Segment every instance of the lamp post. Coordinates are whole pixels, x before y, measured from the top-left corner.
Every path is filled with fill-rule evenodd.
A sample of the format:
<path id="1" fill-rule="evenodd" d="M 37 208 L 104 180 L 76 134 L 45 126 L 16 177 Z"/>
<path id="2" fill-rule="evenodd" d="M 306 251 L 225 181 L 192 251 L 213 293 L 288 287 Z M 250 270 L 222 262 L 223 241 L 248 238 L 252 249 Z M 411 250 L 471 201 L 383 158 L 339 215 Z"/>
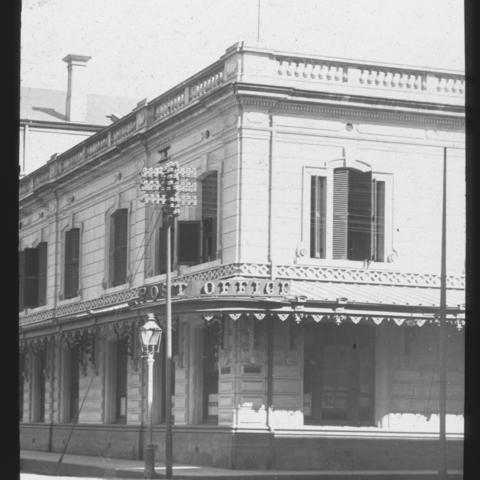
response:
<path id="1" fill-rule="evenodd" d="M 148 479 L 155 479 L 155 454 L 153 440 L 153 422 L 152 415 L 153 393 L 153 373 L 154 357 L 155 353 L 159 351 L 161 340 L 162 330 L 155 321 L 155 317 L 153 313 L 149 313 L 146 323 L 140 329 L 140 338 L 142 347 L 142 351 L 147 360 L 148 372 L 148 380 L 147 399 L 148 409 L 147 413 L 149 424 L 149 443 L 146 445 L 144 459 L 145 457 L 145 464 L 144 477 Z"/>
<path id="2" fill-rule="evenodd" d="M 196 206 L 196 169 L 187 167 L 179 167 L 178 163 L 169 161 L 164 166 L 152 168 L 144 168 L 141 173 L 141 183 L 140 188 L 143 193 L 141 201 L 147 204 L 161 206 L 164 224 L 166 228 L 166 346 L 165 386 L 165 425 L 166 429 L 165 438 L 165 478 L 172 478 L 173 459 L 172 438 L 171 386 L 172 372 L 172 330 L 171 297 L 171 227 L 175 217 L 179 215 L 181 206 Z"/>

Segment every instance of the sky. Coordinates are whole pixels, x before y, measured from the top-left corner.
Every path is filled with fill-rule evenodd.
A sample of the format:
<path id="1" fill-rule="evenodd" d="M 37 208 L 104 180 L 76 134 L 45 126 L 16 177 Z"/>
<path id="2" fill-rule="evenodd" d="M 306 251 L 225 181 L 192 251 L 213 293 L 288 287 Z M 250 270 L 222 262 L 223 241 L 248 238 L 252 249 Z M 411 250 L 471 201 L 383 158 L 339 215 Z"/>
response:
<path id="1" fill-rule="evenodd" d="M 423 67 L 464 70 L 464 21 L 463 0 L 260 0 L 260 30 L 258 34 L 258 0 L 22 0 L 21 57 L 21 84 L 30 87 L 66 90 L 67 70 L 62 58 L 70 53 L 92 56 L 88 64 L 89 92 L 125 96 L 136 100 L 151 99 L 218 59 L 228 47 L 239 41 L 268 48 L 298 53 L 394 63 Z"/>

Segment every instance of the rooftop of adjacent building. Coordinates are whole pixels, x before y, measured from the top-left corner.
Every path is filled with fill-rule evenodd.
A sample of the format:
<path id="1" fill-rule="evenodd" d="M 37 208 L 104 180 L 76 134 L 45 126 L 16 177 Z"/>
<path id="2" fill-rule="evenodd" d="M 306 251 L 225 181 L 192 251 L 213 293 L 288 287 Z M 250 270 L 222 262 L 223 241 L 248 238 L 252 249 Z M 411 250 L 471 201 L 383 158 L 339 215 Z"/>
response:
<path id="1" fill-rule="evenodd" d="M 71 123 L 67 120 L 66 109 L 66 105 L 67 91 L 22 86 L 20 94 L 20 120 L 27 120 L 53 122 L 60 122 Z M 86 97 L 86 114 L 85 123 L 94 125 L 105 126 L 109 125 L 113 121 L 108 117 L 113 114 L 118 117 L 124 116 L 136 106 L 136 100 L 130 98 L 89 93 Z"/>

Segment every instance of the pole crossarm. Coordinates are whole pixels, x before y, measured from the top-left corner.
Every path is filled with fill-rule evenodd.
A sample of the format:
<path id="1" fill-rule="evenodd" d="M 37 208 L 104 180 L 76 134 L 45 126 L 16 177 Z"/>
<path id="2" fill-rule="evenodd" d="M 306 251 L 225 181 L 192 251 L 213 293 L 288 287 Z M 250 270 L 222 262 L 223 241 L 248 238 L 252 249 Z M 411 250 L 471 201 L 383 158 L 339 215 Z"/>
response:
<path id="1" fill-rule="evenodd" d="M 153 205 L 160 205 L 165 213 L 170 217 L 179 216 L 181 206 L 196 206 L 197 202 L 196 194 L 197 188 L 196 183 L 196 169 L 191 167 L 180 167 L 178 163 L 169 161 L 164 166 L 154 167 L 144 167 L 141 173 L 141 180 L 140 189 L 143 193 L 141 200 L 143 203 Z"/>

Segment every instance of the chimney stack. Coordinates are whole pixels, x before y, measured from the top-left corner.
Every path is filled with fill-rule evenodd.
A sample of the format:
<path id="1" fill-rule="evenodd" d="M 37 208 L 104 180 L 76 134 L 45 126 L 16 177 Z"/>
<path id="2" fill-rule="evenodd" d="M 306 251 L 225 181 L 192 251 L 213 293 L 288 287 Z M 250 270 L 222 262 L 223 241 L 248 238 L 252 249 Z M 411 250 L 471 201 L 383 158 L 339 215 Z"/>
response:
<path id="1" fill-rule="evenodd" d="M 67 63 L 68 77 L 68 83 L 66 103 L 66 120 L 73 122 L 86 122 L 87 94 L 87 82 L 85 68 L 87 63 L 92 57 L 81 55 L 70 54 L 63 58 L 63 61 Z"/>

